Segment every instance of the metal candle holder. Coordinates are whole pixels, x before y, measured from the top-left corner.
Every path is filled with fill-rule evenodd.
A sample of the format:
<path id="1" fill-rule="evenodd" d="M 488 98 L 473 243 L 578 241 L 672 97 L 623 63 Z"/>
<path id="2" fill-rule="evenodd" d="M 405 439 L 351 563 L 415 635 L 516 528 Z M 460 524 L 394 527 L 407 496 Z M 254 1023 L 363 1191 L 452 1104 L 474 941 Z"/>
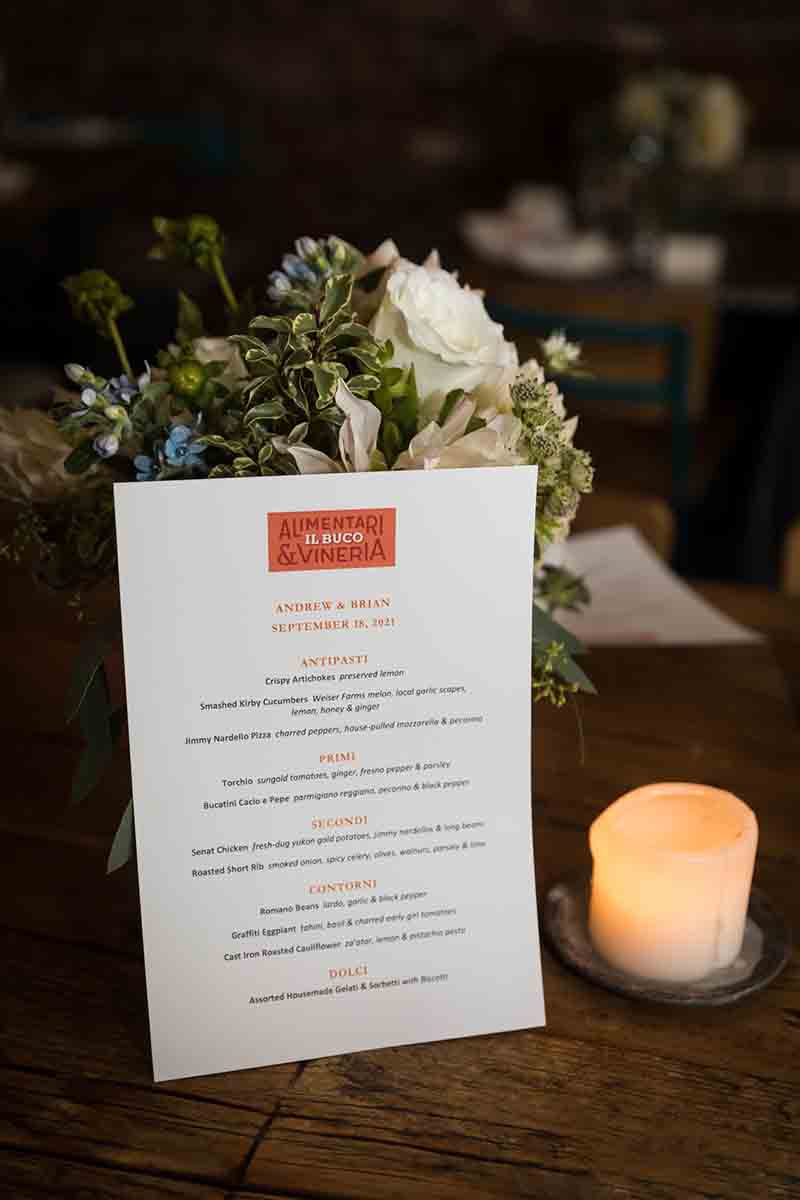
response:
<path id="1" fill-rule="evenodd" d="M 546 895 L 543 916 L 544 932 L 549 944 L 564 964 L 592 982 L 625 996 L 658 1003 L 688 1006 L 720 1006 L 733 1003 L 764 988 L 783 970 L 791 954 L 791 939 L 787 923 L 772 907 L 764 893 L 754 887 L 751 891 L 743 944 L 740 954 L 731 966 L 712 972 L 702 979 L 688 983 L 678 983 L 634 977 L 608 964 L 595 950 L 589 934 L 588 913 L 591 873 L 585 869 L 550 887 Z"/>

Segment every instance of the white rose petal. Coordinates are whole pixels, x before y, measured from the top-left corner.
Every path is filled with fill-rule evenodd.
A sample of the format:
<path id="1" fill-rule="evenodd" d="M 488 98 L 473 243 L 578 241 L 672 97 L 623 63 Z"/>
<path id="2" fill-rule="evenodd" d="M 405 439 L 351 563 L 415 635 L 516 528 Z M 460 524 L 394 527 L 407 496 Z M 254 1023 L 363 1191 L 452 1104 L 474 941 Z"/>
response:
<path id="1" fill-rule="evenodd" d="M 414 367 L 418 391 L 423 401 L 435 393 L 447 394 L 458 387 L 469 393 L 483 385 L 499 385 L 509 371 L 517 366 L 516 347 L 503 338 L 503 327 L 489 318 L 481 293 L 461 286 L 455 276 L 438 266 L 438 256 L 432 255 L 424 266 L 418 266 L 403 259 L 396 261 L 388 276 L 381 304 L 371 323 L 371 331 L 380 340 L 391 339 L 394 347 L 394 364 L 404 368 Z"/>

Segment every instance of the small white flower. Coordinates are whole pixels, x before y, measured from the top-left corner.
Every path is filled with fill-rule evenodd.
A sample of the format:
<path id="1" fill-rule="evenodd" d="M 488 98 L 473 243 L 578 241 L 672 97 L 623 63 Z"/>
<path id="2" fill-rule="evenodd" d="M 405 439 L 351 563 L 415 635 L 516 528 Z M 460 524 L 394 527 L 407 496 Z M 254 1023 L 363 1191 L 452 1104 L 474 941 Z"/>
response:
<path id="1" fill-rule="evenodd" d="M 94 407 L 97 402 L 98 398 L 96 390 L 91 387 L 86 387 L 81 392 L 81 402 L 85 408 L 89 408 Z"/>
<path id="2" fill-rule="evenodd" d="M 77 363 L 69 363 L 64 366 L 65 373 L 70 380 L 75 383 L 80 383 L 86 375 L 86 369 Z"/>
<path id="3" fill-rule="evenodd" d="M 551 333 L 549 337 L 542 342 L 542 350 L 548 365 L 551 370 L 562 373 L 569 370 L 581 359 L 581 345 L 568 341 L 563 330 Z"/>

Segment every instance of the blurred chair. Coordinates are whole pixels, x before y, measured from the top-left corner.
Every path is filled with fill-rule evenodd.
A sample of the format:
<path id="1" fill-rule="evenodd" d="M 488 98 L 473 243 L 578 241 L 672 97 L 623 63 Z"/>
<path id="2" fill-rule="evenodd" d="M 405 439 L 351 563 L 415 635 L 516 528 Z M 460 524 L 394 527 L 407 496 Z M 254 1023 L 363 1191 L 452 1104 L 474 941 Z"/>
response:
<path id="1" fill-rule="evenodd" d="M 800 596 L 800 518 L 789 527 L 785 537 L 782 559 L 781 585 L 782 591 L 789 595 Z"/>
<path id="2" fill-rule="evenodd" d="M 652 347 L 665 351 L 666 371 L 658 381 L 607 378 L 603 377 L 581 378 L 566 377 L 560 382 L 568 397 L 599 403 L 607 410 L 610 402 L 616 407 L 634 406 L 663 409 L 669 419 L 671 456 L 670 499 L 680 523 L 689 498 L 689 481 L 693 452 L 693 441 L 688 402 L 690 358 L 690 337 L 685 329 L 674 323 L 642 323 L 596 317 L 575 317 L 528 311 L 500 302 L 491 302 L 488 306 L 492 316 L 506 327 L 506 334 L 513 340 L 516 332 L 530 333 L 543 337 L 555 329 L 563 329 L 569 339 L 583 343 L 602 343 L 625 347 Z"/>
<path id="3" fill-rule="evenodd" d="M 674 550 L 676 529 L 674 515 L 665 501 L 656 496 L 633 492 L 626 492 L 600 488 L 595 492 L 583 498 L 572 528 L 575 533 L 584 532 L 619 525 L 632 525 L 666 563 L 670 561 Z M 800 592 L 800 532 L 798 538 L 798 589 Z"/>

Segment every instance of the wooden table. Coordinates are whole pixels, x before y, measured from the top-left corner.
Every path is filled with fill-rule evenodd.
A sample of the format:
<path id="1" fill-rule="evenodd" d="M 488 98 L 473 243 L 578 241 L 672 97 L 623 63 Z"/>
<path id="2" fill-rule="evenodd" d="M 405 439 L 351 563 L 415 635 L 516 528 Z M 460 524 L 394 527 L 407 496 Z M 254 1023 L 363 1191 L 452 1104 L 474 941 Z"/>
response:
<path id="1" fill-rule="evenodd" d="M 151 1083 L 142 956 L 134 872 L 127 868 L 106 881 L 104 867 L 109 839 L 127 794 L 124 762 L 83 810 L 64 810 L 76 745 L 62 724 L 61 701 L 79 631 L 60 600 L 35 591 L 22 576 L 12 576 L 4 593 L 1 641 L 5 676 L 0 717 L 6 745 L 2 838 L 2 1043 L 0 1097 L 0 1195 L 20 1200 L 66 1197 L 76 1200 L 242 1200 L 246 1197 L 381 1200 L 535 1197 L 539 1200 L 699 1200 L 703 1197 L 779 1200 L 800 1197 L 800 964 L 797 957 L 770 989 L 730 1009 L 686 1011 L 634 1003 L 590 986 L 544 952 L 547 1029 L 371 1052 L 158 1085 Z M 583 705 L 587 765 L 578 765 L 578 742 L 571 712 L 538 714 L 535 836 L 539 890 L 587 860 L 586 829 L 596 814 L 623 790 L 648 781 L 686 777 L 735 790 L 755 808 L 762 828 L 756 879 L 800 930 L 800 739 L 780 672 L 768 646 L 728 648 L 608 650 L 592 654 L 591 670 L 601 694 Z M 800 647 L 797 603 L 726 589 L 728 610 L 774 626 L 790 650 Z"/>

